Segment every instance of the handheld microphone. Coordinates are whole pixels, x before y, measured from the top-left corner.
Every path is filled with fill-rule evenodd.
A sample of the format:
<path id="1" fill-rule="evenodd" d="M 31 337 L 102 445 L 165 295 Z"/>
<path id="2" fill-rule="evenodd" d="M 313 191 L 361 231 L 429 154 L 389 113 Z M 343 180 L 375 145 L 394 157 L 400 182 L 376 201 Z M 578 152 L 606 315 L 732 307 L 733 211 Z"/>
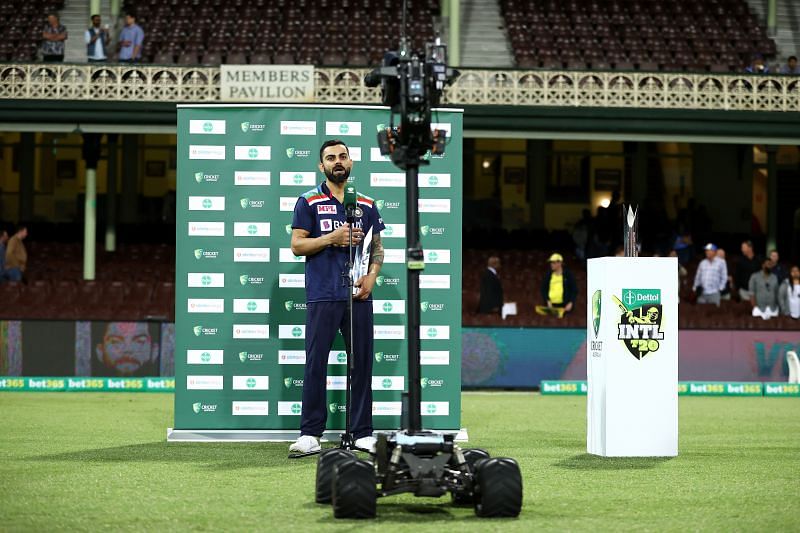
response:
<path id="1" fill-rule="evenodd" d="M 355 217 L 355 212 L 357 205 L 357 196 L 356 189 L 354 185 L 346 185 L 344 192 L 344 205 L 348 222 L 352 222 Z"/>

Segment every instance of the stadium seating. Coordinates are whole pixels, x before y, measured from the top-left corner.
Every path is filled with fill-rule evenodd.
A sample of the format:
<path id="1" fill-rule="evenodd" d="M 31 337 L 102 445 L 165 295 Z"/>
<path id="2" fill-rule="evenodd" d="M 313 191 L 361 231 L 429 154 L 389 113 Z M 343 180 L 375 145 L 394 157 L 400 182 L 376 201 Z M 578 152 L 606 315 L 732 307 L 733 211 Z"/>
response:
<path id="1" fill-rule="evenodd" d="M 501 0 L 502 12 L 518 66 L 524 68 L 604 68 L 679 71 L 739 71 L 749 63 L 755 52 L 772 58 L 776 53 L 775 41 L 767 37 L 765 29 L 744 0 L 712 0 L 700 2 L 689 0 Z"/>
<path id="2" fill-rule="evenodd" d="M 63 8 L 65 0 L 3 0 L 0 4 L 0 61 L 35 61 L 42 41 L 42 30 L 46 22 L 47 14 L 57 12 Z"/>
<path id="3" fill-rule="evenodd" d="M 137 22 L 146 33 L 143 55 L 145 61 L 162 64 L 192 64 L 217 65 L 221 63 L 284 64 L 310 64 L 330 66 L 362 66 L 379 63 L 385 51 L 397 47 L 401 30 L 402 3 L 389 0 L 322 0 L 318 1 L 214 0 L 200 3 L 195 0 L 174 0 L 168 3 L 157 0 L 127 0 L 123 9 L 137 13 Z M 410 0 L 409 27 L 413 28 L 412 43 L 417 50 L 434 37 L 433 17 L 440 13 L 439 0 Z M 346 13 L 346 17 L 331 17 L 332 13 Z"/>

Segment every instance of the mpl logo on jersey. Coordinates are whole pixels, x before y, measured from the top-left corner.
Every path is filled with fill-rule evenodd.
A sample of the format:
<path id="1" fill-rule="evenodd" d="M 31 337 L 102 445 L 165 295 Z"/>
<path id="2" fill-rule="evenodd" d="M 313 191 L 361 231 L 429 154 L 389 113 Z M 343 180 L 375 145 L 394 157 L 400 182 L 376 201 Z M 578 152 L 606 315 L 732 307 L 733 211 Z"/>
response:
<path id="1" fill-rule="evenodd" d="M 419 281 L 420 289 L 450 289 L 450 275 L 433 275 L 425 274 L 419 276 Z"/>
<path id="2" fill-rule="evenodd" d="M 187 273 L 188 281 L 188 287 L 220 288 L 224 288 L 224 273 Z"/>
<path id="3" fill-rule="evenodd" d="M 280 197 L 279 204 L 279 210 L 282 212 L 293 212 L 298 199 L 297 197 Z"/>
<path id="4" fill-rule="evenodd" d="M 225 235 L 225 227 L 224 222 L 188 222 L 188 236 L 195 236 L 221 237 Z"/>
<path id="5" fill-rule="evenodd" d="M 346 390 L 346 376 L 328 376 L 326 380 L 326 390 Z"/>
<path id="6" fill-rule="evenodd" d="M 269 390 L 269 376 L 240 376 L 234 375 L 232 382 L 232 390 Z"/>
<path id="7" fill-rule="evenodd" d="M 253 285 L 257 286 L 260 285 L 264 285 L 266 281 L 265 277 L 261 276 L 252 276 L 248 274 L 241 274 L 239 278 L 240 285 L 244 286 L 249 285 Z"/>
<path id="8" fill-rule="evenodd" d="M 190 299 L 187 300 L 187 312 L 192 313 L 224 313 L 224 299 Z"/>
<path id="9" fill-rule="evenodd" d="M 388 363 L 396 363 L 400 361 L 400 354 L 398 353 L 379 352 L 375 352 L 374 357 L 376 362 L 379 363 L 385 362 Z"/>
<path id="10" fill-rule="evenodd" d="M 424 251 L 425 262 L 431 264 L 450 264 L 451 253 L 449 249 L 430 249 Z"/>
<path id="11" fill-rule="evenodd" d="M 235 171 L 234 176 L 234 184 L 237 186 L 269 186 L 271 182 L 271 173 L 268 171 Z"/>
<path id="12" fill-rule="evenodd" d="M 232 329 L 234 339 L 269 339 L 269 324 L 233 324 Z"/>
<path id="13" fill-rule="evenodd" d="M 254 362 L 259 362 L 263 361 L 264 357 L 264 353 L 260 353 L 245 351 L 241 351 L 238 353 L 238 357 L 241 363 Z"/>
<path id="14" fill-rule="evenodd" d="M 372 376 L 372 391 L 384 390 L 403 391 L 405 382 L 404 376 Z"/>
<path id="15" fill-rule="evenodd" d="M 221 253 L 219 250 L 199 248 L 198 249 L 194 249 L 193 254 L 196 260 L 215 260 L 219 258 Z"/>
<path id="16" fill-rule="evenodd" d="M 279 339 L 305 339 L 305 325 L 298 324 L 292 325 L 281 324 L 279 327 Z"/>
<path id="17" fill-rule="evenodd" d="M 422 236 L 441 236 L 445 235 L 445 228 L 438 226 L 422 225 L 420 228 L 420 232 Z"/>
<path id="18" fill-rule="evenodd" d="M 664 334 L 661 329 L 663 309 L 661 303 L 661 289 L 622 289 L 621 300 L 614 295 L 611 296 L 617 304 L 620 311 L 620 320 L 618 326 L 618 338 L 635 358 L 640 360 L 644 357 L 657 351 L 660 347 L 660 341 L 664 339 Z"/>
<path id="19" fill-rule="evenodd" d="M 215 183 L 219 182 L 220 178 L 220 174 L 208 174 L 201 171 L 194 173 L 194 179 L 198 184 L 203 183 Z"/>
<path id="20" fill-rule="evenodd" d="M 219 328 L 215 327 L 209 327 L 201 325 L 196 325 L 191 328 L 194 336 L 198 337 L 213 336 L 217 336 L 219 333 Z"/>
<path id="21" fill-rule="evenodd" d="M 303 150 L 292 147 L 288 147 L 285 152 L 288 159 L 300 158 L 307 158 L 311 156 L 311 150 Z"/>
<path id="22" fill-rule="evenodd" d="M 192 404 L 192 409 L 195 414 L 206 413 L 215 413 L 218 408 L 218 404 L 209 404 L 201 402 L 196 402 Z"/>
<path id="23" fill-rule="evenodd" d="M 202 196 L 189 196 L 188 201 L 188 209 L 191 211 L 225 211 L 225 197 L 223 196 L 208 197 Z"/>
<path id="24" fill-rule="evenodd" d="M 234 237 L 270 237 L 270 222 L 234 222 Z"/>
<path id="25" fill-rule="evenodd" d="M 278 416 L 299 416 L 302 412 L 302 402 L 280 401 L 278 403 Z"/>
<path id="26" fill-rule="evenodd" d="M 447 173 L 431 174 L 433 173 L 420 173 L 418 176 L 418 186 L 421 188 L 450 188 L 451 184 L 451 174 Z"/>
<path id="27" fill-rule="evenodd" d="M 384 248 L 384 263 L 391 264 L 405 264 L 406 260 L 406 253 L 405 249 Z"/>
<path id="28" fill-rule="evenodd" d="M 326 136 L 361 136 L 361 129 L 362 127 L 361 122 L 344 122 L 326 121 L 325 128 Z"/>
<path id="29" fill-rule="evenodd" d="M 402 404 L 403 403 L 394 401 L 396 402 L 372 402 L 372 412 L 373 416 L 401 416 Z"/>
<path id="30" fill-rule="evenodd" d="M 286 300 L 284 303 L 284 307 L 288 312 L 297 311 L 307 311 L 307 304 L 304 302 L 299 302 L 292 300 Z"/>
<path id="31" fill-rule="evenodd" d="M 374 187 L 405 187 L 406 181 L 406 177 L 404 173 L 370 173 L 370 185 Z"/>
<path id="32" fill-rule="evenodd" d="M 305 256 L 297 256 L 292 252 L 290 248 L 279 248 L 279 262 L 284 263 L 301 263 L 305 262 Z"/>
<path id="33" fill-rule="evenodd" d="M 232 401 L 232 416 L 268 416 L 269 412 L 268 401 Z"/>
<path id="34" fill-rule="evenodd" d="M 259 299 L 251 298 L 237 299 L 239 298 L 233 300 L 233 312 L 236 313 L 259 314 L 269 314 L 269 299 Z"/>
<path id="35" fill-rule="evenodd" d="M 280 135 L 316 135 L 316 121 L 280 121 Z"/>
<path id="36" fill-rule="evenodd" d="M 421 388 L 425 389 L 430 388 L 439 388 L 444 387 L 445 382 L 444 379 L 433 379 L 435 378 L 422 377 L 420 380 Z"/>
<path id="37" fill-rule="evenodd" d="M 444 325 L 428 326 L 420 326 L 420 339 L 443 340 L 450 340 L 450 327 Z"/>
<path id="38" fill-rule="evenodd" d="M 205 120 L 201 119 L 199 120 L 190 120 L 189 129 L 189 134 L 226 134 L 226 125 L 225 120 Z"/>
<path id="39" fill-rule="evenodd" d="M 226 147 L 223 145 L 190 145 L 189 150 L 189 159 L 194 160 L 226 160 Z"/>
<path id="40" fill-rule="evenodd" d="M 398 286 L 400 282 L 400 278 L 387 277 L 380 274 L 376 279 L 376 285 L 380 287 L 381 286 Z"/>
<path id="41" fill-rule="evenodd" d="M 422 301 L 420 304 L 421 311 L 424 313 L 433 312 L 441 312 L 445 311 L 445 303 L 437 303 L 426 301 Z"/>
<path id="42" fill-rule="evenodd" d="M 266 128 L 266 124 L 261 123 L 241 122 L 240 125 L 241 131 L 244 133 L 258 133 L 263 132 Z"/>
<path id="43" fill-rule="evenodd" d="M 385 238 L 406 238 L 406 224 L 385 224 L 385 229 L 381 232 L 381 236 Z"/>
<path id="44" fill-rule="evenodd" d="M 316 172 L 304 172 L 298 171 L 296 172 L 280 172 L 280 185 L 285 186 L 298 186 L 313 187 L 316 183 Z"/>
<path id="45" fill-rule="evenodd" d="M 305 274 L 279 274 L 279 288 L 305 288 Z"/>
<path id="46" fill-rule="evenodd" d="M 240 207 L 243 209 L 263 209 L 266 203 L 265 200 L 256 200 L 244 197 L 239 200 Z"/>
<path id="47" fill-rule="evenodd" d="M 235 160 L 271 160 L 271 146 L 266 145 L 254 146 L 256 145 L 246 146 L 240 146 L 235 146 L 234 155 Z"/>
<path id="48" fill-rule="evenodd" d="M 270 248 L 234 248 L 233 251 L 234 262 L 242 262 L 265 263 L 270 262 Z"/>
<path id="49" fill-rule="evenodd" d="M 397 326 L 389 325 L 374 325 L 373 327 L 375 340 L 385 339 L 400 340 L 405 339 L 405 327 L 401 325 Z"/>
<path id="50" fill-rule="evenodd" d="M 450 351 L 432 351 L 420 350 L 420 365 L 442 365 L 446 366 L 450 364 Z"/>
<path id="51" fill-rule="evenodd" d="M 418 199 L 418 211 L 422 213 L 451 213 L 451 203 L 449 199 Z"/>
<path id="52" fill-rule="evenodd" d="M 219 375 L 205 375 L 201 376 L 187 375 L 187 390 L 223 390 L 223 376 Z"/>
<path id="53" fill-rule="evenodd" d="M 381 154 L 380 148 L 375 147 L 370 147 L 370 162 L 391 162 L 391 156 Z"/>
<path id="54" fill-rule="evenodd" d="M 339 351 L 333 350 L 329 352 L 328 363 L 330 365 L 345 365 L 347 362 L 347 354 L 343 351 Z"/>
<path id="55" fill-rule="evenodd" d="M 278 350 L 278 363 L 281 365 L 304 365 L 306 360 L 306 355 L 304 350 Z"/>
<path id="56" fill-rule="evenodd" d="M 206 350 L 190 350 L 187 350 L 187 364 L 208 365 L 223 365 L 223 350 L 214 350 L 210 349 Z"/>
<path id="57" fill-rule="evenodd" d="M 449 402 L 421 402 L 421 414 L 429 416 L 449 416 Z"/>
<path id="58" fill-rule="evenodd" d="M 405 314 L 405 300 L 373 300 L 373 314 Z"/>

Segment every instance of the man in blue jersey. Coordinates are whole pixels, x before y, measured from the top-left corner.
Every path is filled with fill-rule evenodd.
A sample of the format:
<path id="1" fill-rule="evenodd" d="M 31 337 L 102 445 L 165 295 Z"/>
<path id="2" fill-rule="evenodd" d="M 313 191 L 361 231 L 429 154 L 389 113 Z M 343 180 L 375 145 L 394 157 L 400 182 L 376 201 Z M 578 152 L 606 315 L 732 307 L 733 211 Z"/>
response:
<path id="1" fill-rule="evenodd" d="M 295 206 L 292 225 L 291 248 L 294 255 L 305 256 L 305 283 L 307 302 L 305 351 L 306 357 L 303 391 L 300 438 L 290 446 L 290 452 L 308 453 L 320 450 L 319 439 L 324 431 L 327 417 L 326 385 L 328 356 L 337 333 L 341 331 L 347 344 L 349 328 L 349 316 L 347 312 L 348 291 L 349 231 L 344 204 L 344 190 L 353 165 L 347 146 L 341 140 L 328 140 L 321 146 L 319 169 L 327 177 L 320 185 L 300 196 Z M 357 447 L 365 449 L 374 449 L 375 440 L 372 436 L 372 401 L 371 390 L 373 343 L 373 314 L 371 293 L 383 263 L 384 251 L 379 234 L 385 227 L 373 199 L 358 193 L 352 233 L 354 246 L 360 246 L 371 230 L 371 252 L 367 273 L 356 280 L 353 307 L 353 342 L 352 353 L 354 368 L 351 378 L 351 431 Z"/>

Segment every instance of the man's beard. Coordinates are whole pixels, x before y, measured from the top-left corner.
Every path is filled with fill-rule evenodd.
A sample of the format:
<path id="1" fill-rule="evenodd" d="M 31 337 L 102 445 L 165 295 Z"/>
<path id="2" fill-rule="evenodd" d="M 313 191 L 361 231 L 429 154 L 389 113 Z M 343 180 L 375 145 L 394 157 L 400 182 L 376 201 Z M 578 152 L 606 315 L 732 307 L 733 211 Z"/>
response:
<path id="1" fill-rule="evenodd" d="M 344 183 L 349 178 L 350 172 L 346 167 L 338 167 L 343 169 L 344 173 L 338 175 L 334 173 L 336 167 L 333 169 L 327 170 L 326 168 L 325 172 L 326 178 L 334 183 L 339 184 Z"/>

